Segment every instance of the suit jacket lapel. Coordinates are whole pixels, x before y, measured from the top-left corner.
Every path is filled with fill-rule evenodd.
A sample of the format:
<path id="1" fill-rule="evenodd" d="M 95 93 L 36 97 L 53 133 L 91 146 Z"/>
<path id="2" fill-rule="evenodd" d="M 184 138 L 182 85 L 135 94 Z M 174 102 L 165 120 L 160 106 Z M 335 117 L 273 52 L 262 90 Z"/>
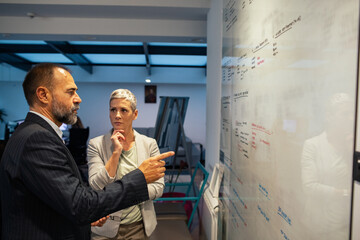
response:
<path id="1" fill-rule="evenodd" d="M 38 124 L 49 131 L 55 135 L 55 137 L 59 139 L 59 140 L 63 145 L 64 146 L 63 149 L 67 152 L 69 165 L 72 169 L 75 175 L 77 176 L 81 183 L 83 183 L 81 176 L 75 161 L 72 156 L 69 150 L 68 149 L 59 137 L 55 131 L 44 119 L 37 115 L 30 112 L 26 115 L 25 122 L 32 122 L 36 124 Z"/>
<path id="2" fill-rule="evenodd" d="M 58 136 L 54 129 L 42 118 L 39 116 L 33 113 L 29 112 L 26 117 L 25 120 L 25 122 L 32 122 L 38 124 L 44 128 L 51 132 L 57 136 Z"/>

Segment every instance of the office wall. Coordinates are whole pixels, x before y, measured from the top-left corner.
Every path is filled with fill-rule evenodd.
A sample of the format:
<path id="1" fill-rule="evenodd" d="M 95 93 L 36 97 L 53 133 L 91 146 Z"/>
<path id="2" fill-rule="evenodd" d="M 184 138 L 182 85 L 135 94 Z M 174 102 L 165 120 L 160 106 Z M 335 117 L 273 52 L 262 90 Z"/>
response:
<path id="1" fill-rule="evenodd" d="M 155 125 L 159 101 L 155 104 L 144 104 L 144 91 L 146 72 L 145 68 L 137 67 L 133 68 L 107 67 L 95 67 L 92 76 L 78 67 L 70 66 L 79 89 L 79 93 L 82 99 L 81 108 L 78 114 L 82 119 L 85 125 L 90 126 L 90 137 L 94 137 L 101 134 L 105 133 L 111 126 L 108 119 L 108 101 L 110 93 L 117 88 L 127 88 L 134 92 L 138 99 L 139 118 L 134 121 L 134 127 L 154 127 Z M 190 100 L 184 126 L 186 135 L 194 141 L 205 145 L 206 101 L 205 69 L 179 68 L 154 68 L 152 76 L 153 85 L 157 85 L 157 96 L 189 96 Z M 5 120 L 12 120 L 23 119 L 28 111 L 28 107 L 24 98 L 21 85 L 26 73 L 4 64 L 0 64 L 0 108 L 4 108 L 8 115 Z M 0 138 L 4 138 L 4 124 L 0 125 Z"/>
<path id="2" fill-rule="evenodd" d="M 108 102 L 110 93 L 115 89 L 120 88 L 127 88 L 133 92 L 137 97 L 139 114 L 138 119 L 133 122 L 134 127 L 154 127 L 156 120 L 158 110 L 159 98 L 156 104 L 144 104 L 144 84 L 136 84 L 126 83 L 122 84 L 116 83 L 87 83 L 79 82 L 78 85 L 79 89 L 79 93 L 83 101 L 79 114 L 84 121 L 85 124 L 91 127 L 90 136 L 97 136 L 107 131 L 111 127 L 108 114 Z M 157 84 L 157 96 L 189 96 L 190 98 L 184 126 L 186 135 L 194 142 L 199 142 L 204 144 L 205 136 L 205 85 L 193 85 L 169 84 Z"/>

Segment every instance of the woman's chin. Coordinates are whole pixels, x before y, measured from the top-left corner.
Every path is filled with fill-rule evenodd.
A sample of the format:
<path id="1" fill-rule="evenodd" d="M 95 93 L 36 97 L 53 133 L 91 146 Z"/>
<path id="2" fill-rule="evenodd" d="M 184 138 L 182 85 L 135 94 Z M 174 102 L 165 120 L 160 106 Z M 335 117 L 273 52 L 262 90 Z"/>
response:
<path id="1" fill-rule="evenodd" d="M 124 130 L 122 127 L 118 126 L 113 126 L 113 129 L 116 130 Z"/>

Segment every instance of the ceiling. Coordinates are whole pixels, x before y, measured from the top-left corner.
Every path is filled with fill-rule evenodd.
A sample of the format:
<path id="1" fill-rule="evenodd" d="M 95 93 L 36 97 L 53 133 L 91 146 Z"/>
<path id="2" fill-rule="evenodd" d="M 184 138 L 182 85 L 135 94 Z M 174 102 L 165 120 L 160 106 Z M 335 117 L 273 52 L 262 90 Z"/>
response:
<path id="1" fill-rule="evenodd" d="M 0 62 L 3 62 L 25 71 L 29 70 L 33 64 L 44 62 L 51 62 L 69 65 L 78 65 L 89 73 L 93 73 L 93 66 L 142 66 L 146 67 L 149 75 L 151 75 L 151 67 L 187 67 L 206 68 L 206 44 L 174 43 L 166 43 L 162 42 L 158 43 L 137 42 L 106 42 L 84 41 L 56 41 L 0 40 Z"/>
<path id="2" fill-rule="evenodd" d="M 152 3 L 161 1 L 150 1 L 147 3 L 143 2 L 141 5 L 136 3 L 126 4 L 107 4 L 106 2 L 98 4 L 91 4 L 91 1 L 85 2 L 78 4 L 69 3 L 63 4 L 64 1 L 57 1 L 38 3 L 43 1 L 33 1 L 1 1 L 0 15 L 1 16 L 16 16 L 20 17 L 24 16 L 24 13 L 32 13 L 37 17 L 42 17 L 46 18 L 55 17 L 103 18 L 129 18 L 136 19 L 140 18 L 145 19 L 171 19 L 206 20 L 208 8 L 198 7 L 195 5 L 187 5 L 173 4 L 165 5 L 164 3 L 151 5 Z M 7 2 L 9 3 L 1 3 L 1 2 Z"/>
<path id="3" fill-rule="evenodd" d="M 45 60 L 80 66 L 91 74 L 94 66 L 145 66 L 150 76 L 152 67 L 158 66 L 165 67 L 206 67 L 206 20 L 210 5 L 209 0 L 120 0 L 71 0 L 50 0 L 0 0 L 0 61 L 27 71 L 34 64 Z"/>

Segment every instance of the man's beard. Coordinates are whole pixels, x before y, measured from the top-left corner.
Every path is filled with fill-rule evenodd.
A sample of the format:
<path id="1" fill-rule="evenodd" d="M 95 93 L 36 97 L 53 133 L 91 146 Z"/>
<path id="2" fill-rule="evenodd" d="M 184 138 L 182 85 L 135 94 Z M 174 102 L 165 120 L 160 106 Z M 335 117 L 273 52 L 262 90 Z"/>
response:
<path id="1" fill-rule="evenodd" d="M 74 104 L 69 111 L 66 107 L 58 103 L 58 102 L 55 98 L 52 104 L 52 107 L 54 118 L 58 121 L 62 123 L 70 124 L 72 125 L 76 123 L 77 119 L 77 113 L 74 111 L 80 109 L 79 104 Z"/>

